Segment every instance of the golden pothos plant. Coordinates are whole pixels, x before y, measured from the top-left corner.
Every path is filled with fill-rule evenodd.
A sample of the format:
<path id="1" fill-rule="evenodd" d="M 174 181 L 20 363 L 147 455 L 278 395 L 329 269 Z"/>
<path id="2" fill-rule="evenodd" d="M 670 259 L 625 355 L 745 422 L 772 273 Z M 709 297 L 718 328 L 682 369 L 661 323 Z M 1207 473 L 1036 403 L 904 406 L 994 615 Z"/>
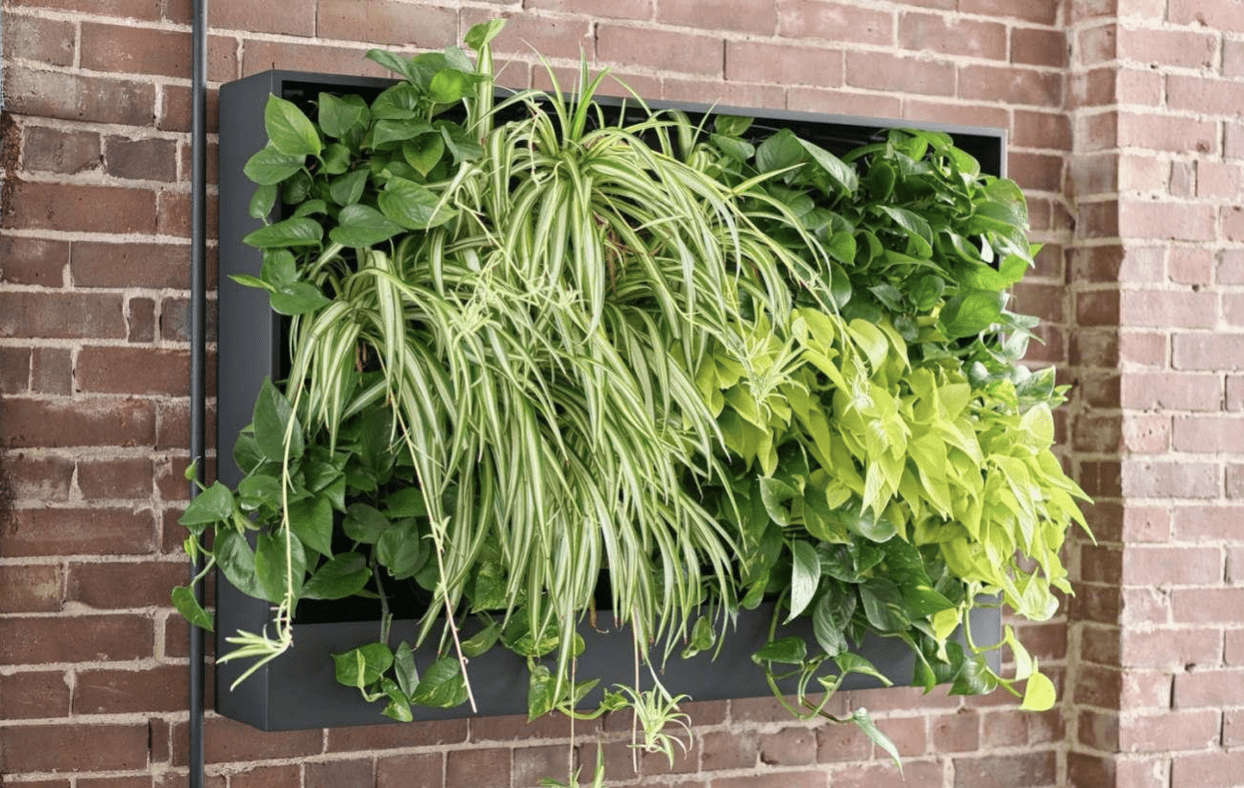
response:
<path id="1" fill-rule="evenodd" d="M 639 120 L 591 100 L 600 80 L 583 71 L 573 96 L 525 91 L 495 103 L 489 42 L 502 28 L 498 20 L 473 28 L 465 40 L 476 60 L 456 47 L 411 58 L 375 51 L 368 54 L 401 78 L 373 99 L 322 92 L 310 112 L 274 95 L 264 111 L 269 142 L 244 168 L 256 187 L 250 213 L 265 224 L 244 239 L 264 253 L 259 275 L 235 279 L 268 292 L 273 309 L 290 320 L 290 377 L 264 386 L 234 450 L 242 482 L 208 486 L 185 511 L 186 550 L 276 610 L 271 632 L 236 634 L 220 660 L 254 659 L 248 674 L 292 646 L 292 620 L 300 600 L 367 596 L 382 610 L 377 640 L 336 656 L 337 677 L 402 721 L 414 706 L 474 704 L 468 661 L 491 648 L 506 648 L 529 661 L 531 717 L 557 709 L 580 717 L 630 705 L 648 725 L 643 744 L 673 756 L 676 688 L 608 687 L 594 710 L 581 708 L 600 678 L 576 674 L 580 621 L 594 615 L 603 578 L 608 608 L 633 634 L 636 669 L 719 647 L 738 611 L 773 602 L 774 628 L 753 658 L 771 679 L 799 676 L 792 713 L 815 716 L 849 673 L 881 674 L 855 651 L 867 632 L 902 640 L 916 656 L 915 683 L 976 695 L 1002 686 L 1035 710 L 1054 703 L 1054 686 L 1007 627 L 1002 643 L 976 643 L 966 622 L 983 598 L 1034 621 L 1054 614 L 1057 591 L 1071 592 L 1058 554 L 1083 496 L 1055 459 L 1052 411 L 1063 399 L 1050 369 L 1030 373 L 1021 362 L 1034 320 L 1009 312 L 1006 293 L 1033 263 L 1023 196 L 1013 182 L 989 176 L 944 133 L 892 130 L 842 159 L 789 131 L 759 132 L 745 118 L 721 116 L 694 123 L 678 112 L 644 112 Z M 388 596 L 397 585 L 410 585 L 428 602 L 414 643 L 390 643 Z M 172 597 L 192 623 L 211 626 L 186 587 Z M 782 636 L 778 622 L 809 616 L 814 638 Z M 1007 645 L 1016 672 L 998 676 L 984 655 Z M 893 754 L 893 748 L 862 713 L 851 720 Z M 437 643 L 435 658 L 417 665 L 416 648 Z"/>

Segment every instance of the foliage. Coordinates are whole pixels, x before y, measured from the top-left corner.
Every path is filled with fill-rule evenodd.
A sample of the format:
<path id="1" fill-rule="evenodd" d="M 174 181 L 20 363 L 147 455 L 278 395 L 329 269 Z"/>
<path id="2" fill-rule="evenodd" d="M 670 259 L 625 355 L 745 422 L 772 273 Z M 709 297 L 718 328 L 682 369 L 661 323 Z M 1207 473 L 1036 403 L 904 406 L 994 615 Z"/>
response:
<path id="1" fill-rule="evenodd" d="M 367 55 L 404 78 L 372 99 L 320 93 L 313 119 L 301 107 L 272 96 L 264 112 L 269 144 L 245 165 L 256 186 L 250 214 L 265 223 L 244 240 L 264 252 L 259 276 L 234 278 L 266 290 L 274 310 L 290 319 L 290 375 L 281 388 L 266 382 L 233 454 L 245 477 L 234 490 L 216 482 L 197 497 L 180 522 L 190 530 L 186 551 L 206 556 L 239 589 L 276 605 L 273 633 L 239 633 L 222 659 L 256 658 L 247 674 L 292 645 L 292 618 L 299 600 L 371 596 L 383 609 L 380 639 L 334 657 L 339 681 L 403 721 L 414 706 L 473 704 L 467 661 L 494 647 L 510 649 L 530 663 L 529 711 L 589 715 L 629 705 L 643 723 L 645 744 L 670 756 L 679 741 L 662 729 L 682 719 L 669 692 L 622 687 L 606 692 L 595 713 L 580 710 L 599 680 L 575 681 L 574 663 L 585 644 L 575 628 L 594 608 L 602 577 L 615 619 L 631 628 L 638 666 L 718 647 L 738 609 L 777 602 L 769 640 L 753 658 L 775 682 L 785 674 L 799 677 L 798 714 L 823 714 L 826 699 L 852 674 L 877 670 L 853 651 L 868 633 L 901 639 L 918 657 L 915 684 L 952 683 L 952 692 L 985 693 L 1000 685 L 1044 709 L 1054 702 L 1052 686 L 1008 628 L 1003 643 L 976 645 L 967 626 L 969 611 L 990 597 L 1028 619 L 1046 619 L 1069 588 L 1058 553 L 1082 495 L 1053 455 L 1053 409 L 1062 401 L 1051 370 L 1031 374 L 1020 362 L 1034 321 L 1006 310 L 1006 292 L 1033 262 L 1022 195 L 1013 182 L 988 176 L 944 134 L 895 131 L 841 159 L 790 132 L 758 133 L 747 119 L 716 117 L 710 131 L 678 113 L 615 114 L 589 100 L 599 81 L 583 71 L 571 103 L 559 93 L 520 93 L 494 106 L 489 43 L 499 23 L 478 26 L 466 37 L 476 62 L 457 48 L 408 58 L 375 51 Z M 413 587 L 428 603 L 414 644 L 390 645 L 388 594 L 399 583 Z M 210 625 L 186 588 L 174 590 L 174 603 L 194 624 Z M 1018 674 L 998 677 L 983 654 L 1007 646 Z M 812 641 L 789 635 L 779 625 L 796 617 L 810 617 Z M 849 718 L 894 754 L 864 713 Z M 416 666 L 415 648 L 438 642 L 437 657 Z"/>

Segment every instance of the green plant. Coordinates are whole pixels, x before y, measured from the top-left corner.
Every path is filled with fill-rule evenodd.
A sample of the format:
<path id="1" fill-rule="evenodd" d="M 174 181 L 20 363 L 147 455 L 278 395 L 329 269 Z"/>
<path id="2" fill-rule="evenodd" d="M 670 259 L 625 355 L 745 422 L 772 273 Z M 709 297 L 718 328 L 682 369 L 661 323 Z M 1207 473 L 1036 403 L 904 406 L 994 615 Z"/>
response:
<path id="1" fill-rule="evenodd" d="M 986 593 L 1027 618 L 1047 618 L 1068 583 L 1057 554 L 1082 496 L 1052 455 L 1052 408 L 1062 401 L 1051 372 L 1029 373 L 1020 362 L 1033 321 L 1006 311 L 1006 291 L 1032 263 L 1022 196 L 1012 182 L 988 177 L 943 134 L 896 131 L 842 159 L 788 132 L 757 136 L 745 118 L 718 117 L 710 130 L 677 113 L 644 113 L 638 122 L 590 101 L 600 79 L 582 70 L 575 98 L 524 91 L 494 106 L 489 42 L 501 29 L 494 21 L 467 34 L 476 62 L 456 47 L 408 59 L 377 51 L 367 55 L 403 77 L 372 100 L 321 93 L 313 113 L 273 96 L 264 113 L 270 143 L 245 165 L 256 187 L 250 213 L 266 223 L 244 240 L 264 252 L 260 275 L 237 280 L 268 292 L 273 310 L 289 318 L 291 370 L 282 388 L 266 382 L 233 454 L 245 477 L 233 490 L 216 481 L 186 509 L 187 547 L 241 590 L 275 605 L 274 633 L 238 633 L 220 660 L 255 659 L 244 676 L 291 647 L 293 614 L 300 600 L 371 596 L 383 610 L 378 640 L 335 656 L 337 679 L 406 721 L 413 705 L 474 705 L 467 661 L 493 647 L 507 648 L 529 663 L 528 707 L 533 717 L 555 709 L 582 717 L 629 705 L 644 730 L 635 740 L 672 757 L 677 739 L 665 730 L 682 722 L 675 695 L 638 686 L 640 666 L 717 647 L 738 610 L 776 601 L 770 640 L 754 657 L 769 677 L 799 676 L 796 713 L 815 715 L 849 673 L 877 673 L 853 648 L 869 632 L 900 639 L 917 655 L 917 683 L 977 694 L 1002 685 L 1036 709 L 1053 703 L 1052 686 L 1008 629 L 1003 643 L 961 646 L 950 637 Z M 593 614 L 602 577 L 613 616 L 633 632 L 637 683 L 608 692 L 595 712 L 579 709 L 599 680 L 577 681 L 578 622 Z M 388 596 L 398 583 L 412 587 L 427 603 L 415 644 L 390 645 Z M 982 654 L 1006 644 L 1015 653 L 1016 676 L 996 676 Z M 187 588 L 178 588 L 173 602 L 196 625 L 212 624 Z M 777 625 L 796 616 L 811 616 L 816 642 L 783 635 Z M 894 752 L 864 714 L 847 720 Z M 414 646 L 439 643 L 435 660 L 417 666 Z"/>

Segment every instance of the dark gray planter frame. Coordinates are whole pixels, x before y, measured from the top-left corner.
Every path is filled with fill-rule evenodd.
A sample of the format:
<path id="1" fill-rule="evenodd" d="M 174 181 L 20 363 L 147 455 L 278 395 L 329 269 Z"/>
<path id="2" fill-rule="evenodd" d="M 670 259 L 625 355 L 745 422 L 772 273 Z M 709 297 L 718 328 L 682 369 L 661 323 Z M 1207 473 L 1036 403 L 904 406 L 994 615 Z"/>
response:
<path id="1" fill-rule="evenodd" d="M 219 479 L 233 486 L 242 476 L 233 462 L 231 448 L 238 431 L 250 422 L 253 404 L 264 377 L 280 378 L 286 347 L 280 317 L 271 311 L 264 292 L 238 286 L 227 275 L 259 273 L 262 255 L 239 240 L 260 223 L 248 216 L 248 202 L 254 187 L 242 173 L 244 163 L 266 143 L 262 112 L 269 93 L 297 101 L 313 98 L 322 90 L 344 93 L 378 91 L 393 83 L 381 79 L 271 70 L 223 86 L 220 92 L 219 131 L 219 295 L 217 433 Z M 377 638 L 379 621 L 294 624 L 294 648 L 252 675 L 234 692 L 228 688 L 247 666 L 234 662 L 216 666 L 216 712 L 263 730 L 288 730 L 383 723 L 382 703 L 365 704 L 356 690 L 337 684 L 329 655 Z M 959 146 L 976 157 L 987 174 L 1005 175 L 1006 130 L 727 107 L 649 102 L 653 108 L 679 108 L 694 116 L 710 112 L 754 117 L 761 126 L 786 127 L 838 154 L 874 139 L 879 130 L 899 126 L 949 132 Z M 698 701 L 767 696 L 771 690 L 750 656 L 766 640 L 771 608 L 743 612 L 714 661 L 704 655 L 688 661 L 672 656 L 661 678 L 668 688 Z M 481 715 L 526 714 L 526 661 L 498 648 L 472 661 L 471 679 Z M 584 624 L 580 629 L 589 645 L 579 662 L 578 675 L 604 678 L 603 684 L 632 681 L 634 671 L 629 633 L 592 630 Z M 223 640 L 238 630 L 262 632 L 272 618 L 269 604 L 240 593 L 218 574 L 216 589 L 216 654 L 232 648 Z M 861 652 L 897 684 L 910 682 L 915 657 L 898 640 L 869 636 Z M 1000 609 L 974 609 L 971 624 L 978 643 L 1001 641 Z M 469 708 L 433 709 L 416 707 L 417 720 L 469 717 Z M 392 642 L 412 639 L 415 621 L 393 621 Z M 847 690 L 880 686 L 880 681 L 852 674 L 843 685 Z M 810 622 L 789 631 L 811 637 Z M 612 618 L 602 613 L 597 625 L 607 630 Z M 997 671 L 999 657 L 996 651 L 988 656 Z M 427 664 L 427 655 L 416 654 L 420 664 Z M 782 688 L 794 692 L 790 680 Z"/>

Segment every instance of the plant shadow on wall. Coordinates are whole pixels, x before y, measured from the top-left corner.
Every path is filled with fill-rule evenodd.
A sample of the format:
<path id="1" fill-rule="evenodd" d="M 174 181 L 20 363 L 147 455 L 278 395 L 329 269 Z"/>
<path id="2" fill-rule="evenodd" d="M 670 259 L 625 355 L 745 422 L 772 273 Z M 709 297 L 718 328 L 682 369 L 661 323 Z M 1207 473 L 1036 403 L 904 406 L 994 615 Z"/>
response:
<path id="1" fill-rule="evenodd" d="M 529 715 L 559 710 L 579 719 L 630 706 L 643 726 L 634 743 L 673 756 L 679 687 L 661 684 L 664 662 L 721 648 L 739 611 L 772 605 L 771 637 L 752 657 L 793 715 L 815 717 L 848 674 L 877 672 L 855 649 L 868 633 L 901 640 L 916 655 L 914 683 L 972 695 L 1004 687 L 1032 710 L 1051 707 L 1055 688 L 1007 627 L 998 644 L 953 637 L 977 604 L 1001 604 L 1026 619 L 1048 619 L 1069 587 L 1058 553 L 1083 496 L 1053 456 L 1053 409 L 1064 399 L 1051 369 L 1032 373 L 1020 363 L 1035 320 L 1008 311 L 1006 291 L 1032 266 L 1024 198 L 1013 181 L 988 176 L 943 133 L 898 130 L 841 158 L 787 131 L 764 132 L 743 117 L 719 116 L 696 125 L 678 112 L 621 112 L 590 100 L 601 79 L 582 70 L 574 97 L 526 91 L 495 101 L 489 43 L 502 27 L 494 20 L 467 34 L 476 62 L 456 47 L 407 59 L 376 50 L 367 55 L 403 78 L 373 99 L 321 92 L 312 113 L 273 95 L 263 117 L 270 142 L 244 168 L 257 187 L 249 209 L 266 223 L 244 240 L 264 253 L 259 275 L 234 278 L 268 292 L 272 309 L 289 318 L 290 374 L 281 386 L 266 382 L 233 452 L 244 479 L 205 488 L 183 515 L 188 553 L 204 555 L 237 589 L 274 605 L 272 632 L 237 633 L 220 661 L 254 659 L 245 676 L 291 647 L 294 610 L 305 601 L 367 598 L 383 610 L 377 640 L 335 656 L 337 678 L 403 721 L 415 706 L 475 706 L 468 661 L 496 647 L 527 660 Z M 607 687 L 575 670 L 585 642 L 576 629 L 603 607 L 632 634 L 635 684 Z M 391 599 L 417 597 L 423 610 L 415 643 L 390 644 Z M 173 602 L 194 624 L 212 626 L 188 588 L 174 589 Z M 1017 672 L 999 676 L 984 657 L 1007 646 Z M 893 755 L 895 750 L 862 712 L 849 718 Z M 784 635 L 782 623 L 810 618 L 811 637 Z M 431 644 L 436 658 L 416 665 L 416 649 Z M 796 677 L 792 704 L 776 682 Z"/>

